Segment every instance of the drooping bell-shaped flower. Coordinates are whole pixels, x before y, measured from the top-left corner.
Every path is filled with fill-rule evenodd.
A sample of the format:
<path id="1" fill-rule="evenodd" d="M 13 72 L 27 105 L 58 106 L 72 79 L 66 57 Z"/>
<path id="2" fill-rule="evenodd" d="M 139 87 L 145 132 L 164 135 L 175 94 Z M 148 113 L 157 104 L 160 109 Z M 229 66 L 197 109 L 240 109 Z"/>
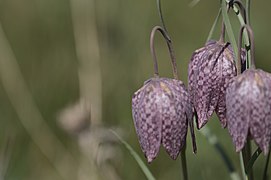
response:
<path id="1" fill-rule="evenodd" d="M 251 136 L 264 153 L 264 154 L 268 154 L 269 147 L 271 140 L 271 74 L 259 69 L 255 69 L 254 58 L 254 45 L 253 32 L 249 26 L 245 25 L 241 29 L 239 40 L 239 53 L 241 48 L 242 35 L 245 27 L 248 31 L 250 36 L 251 52 L 251 68 L 243 72 L 243 73 L 232 79 L 227 90 L 226 95 L 227 115 L 228 125 L 228 129 L 236 148 L 237 153 L 238 152 L 243 149 L 246 142 L 248 136 Z M 239 57 L 240 60 L 240 54 Z"/>
<path id="2" fill-rule="evenodd" d="M 204 47 L 197 50 L 193 53 L 191 60 L 189 64 L 189 70 L 188 74 L 189 78 L 189 93 L 190 93 L 193 106 L 198 118 L 198 128 L 201 128 L 207 123 L 214 111 L 216 112 L 223 127 L 226 127 L 227 122 L 226 119 L 226 114 L 225 93 L 229 80 L 235 76 L 236 76 L 236 69 L 235 65 L 234 60 L 233 50 L 230 43 L 225 43 L 222 41 L 208 41 Z"/>
<path id="3" fill-rule="evenodd" d="M 179 153 L 185 144 L 188 124 L 188 118 L 192 120 L 192 109 L 187 91 L 183 83 L 179 80 L 164 78 L 150 78 L 134 95 L 132 101 L 133 118 L 141 147 L 149 162 L 150 162 L 157 156 L 161 144 L 162 144 L 172 159 L 176 159 Z"/>
<path id="4" fill-rule="evenodd" d="M 155 77 L 151 78 L 144 83 L 144 86 L 139 89 L 132 97 L 132 111 L 134 123 L 139 140 L 141 148 L 149 163 L 154 159 L 155 159 L 158 154 L 161 144 L 163 145 L 166 151 L 172 159 L 176 159 L 178 155 L 186 143 L 186 139 L 188 124 L 190 125 L 190 129 L 193 141 L 194 152 L 196 152 L 196 146 L 194 137 L 192 117 L 192 107 L 188 93 L 182 81 L 176 79 L 177 77 L 175 58 L 173 54 L 171 43 L 167 38 L 166 32 L 161 27 L 157 26 L 153 28 L 151 35 L 151 48 L 154 59 L 155 71 Z M 172 59 L 172 61 L 175 79 L 161 78 L 158 75 L 158 68 L 153 43 L 154 35 L 157 30 L 161 32 L 167 41 Z"/>

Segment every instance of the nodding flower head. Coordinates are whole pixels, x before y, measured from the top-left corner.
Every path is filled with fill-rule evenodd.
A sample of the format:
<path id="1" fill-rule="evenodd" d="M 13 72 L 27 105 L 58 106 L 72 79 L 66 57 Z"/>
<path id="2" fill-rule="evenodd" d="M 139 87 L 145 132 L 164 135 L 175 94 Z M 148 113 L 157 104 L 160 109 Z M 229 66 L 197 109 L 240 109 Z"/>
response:
<path id="1" fill-rule="evenodd" d="M 188 93 L 182 81 L 178 80 L 175 60 L 171 43 L 166 32 L 161 27 L 157 26 L 153 28 L 151 35 L 151 49 L 154 60 L 155 74 L 156 76 L 146 81 L 143 86 L 132 96 L 132 111 L 134 123 L 139 140 L 141 148 L 149 163 L 155 159 L 158 154 L 161 143 L 163 146 L 172 159 L 176 159 L 186 142 L 187 129 L 189 124 L 193 142 L 194 153 L 196 150 L 196 146 L 193 128 L 192 115 L 192 108 Z M 161 78 L 158 75 L 158 68 L 153 43 L 154 35 L 157 30 L 161 32 L 166 40 L 169 48 L 172 60 L 174 75 L 175 79 Z"/>
<path id="2" fill-rule="evenodd" d="M 236 77 L 236 69 L 234 57 L 233 49 L 230 43 L 225 43 L 225 26 L 223 21 L 222 23 L 222 28 L 220 37 L 219 41 L 211 40 L 206 43 L 205 46 L 195 51 L 192 56 L 190 61 L 188 70 L 189 86 L 189 91 L 195 114 L 196 114 L 197 124 L 199 129 L 203 127 L 208 121 L 213 113 L 215 111 L 219 119 L 223 128 L 225 128 L 227 124 L 226 115 L 226 108 L 225 97 L 226 89 L 231 78 Z M 242 14 L 245 19 L 245 9 L 241 1 L 233 1 L 232 3 L 236 3 L 241 10 Z M 242 68 L 245 64 L 246 54 L 244 49 L 242 49 Z M 228 10 L 232 7 L 233 4 L 229 5 Z"/>
<path id="3" fill-rule="evenodd" d="M 174 79 L 162 78 L 150 78 L 134 95 L 132 101 L 132 108 L 134 121 L 141 147 L 149 162 L 151 162 L 158 154 L 161 143 L 164 147 L 171 158 L 176 159 L 179 153 L 184 146 L 186 141 L 187 128 L 188 124 L 188 118 L 192 119 L 192 110 L 188 94 L 184 85 L 182 82 Z"/>
<path id="4" fill-rule="evenodd" d="M 205 46 L 195 51 L 193 55 L 189 64 L 189 90 L 193 106 L 198 118 L 198 128 L 202 128 L 208 121 L 215 110 L 223 127 L 226 127 L 226 114 L 225 93 L 229 80 L 235 76 L 236 76 L 236 67 L 235 67 L 233 51 L 231 45 L 228 43 L 224 43 L 220 41 L 212 41 L 207 42 Z"/>
<path id="5" fill-rule="evenodd" d="M 255 69 L 254 58 L 254 45 L 253 32 L 249 26 L 246 25 L 241 28 L 239 40 L 239 62 L 240 60 L 240 51 L 243 31 L 245 27 L 249 33 L 250 37 L 251 51 L 251 68 L 243 72 L 243 73 L 232 79 L 227 90 L 226 95 L 227 115 L 228 125 L 228 129 L 236 148 L 237 153 L 238 152 L 243 149 L 246 142 L 248 136 L 252 137 L 260 148 L 266 154 L 268 153 L 271 137 L 271 74 L 259 69 Z M 241 73 L 239 67 L 237 72 Z"/>

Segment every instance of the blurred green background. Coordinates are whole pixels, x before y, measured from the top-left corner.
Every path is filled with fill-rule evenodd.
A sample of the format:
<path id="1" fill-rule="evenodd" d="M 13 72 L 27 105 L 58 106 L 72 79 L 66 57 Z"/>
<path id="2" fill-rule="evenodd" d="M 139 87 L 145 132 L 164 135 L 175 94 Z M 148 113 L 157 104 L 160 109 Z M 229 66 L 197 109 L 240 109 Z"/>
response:
<path id="1" fill-rule="evenodd" d="M 48 0 L 0 0 L 0 73 L 1 77 L 0 86 L 0 161 L 1 179 L 16 180 L 101 179 L 115 179 L 132 180 L 145 179 L 144 175 L 133 158 L 125 148 L 117 145 L 116 140 L 112 138 L 108 129 L 112 127 L 117 129 L 123 137 L 139 154 L 146 163 L 144 156 L 140 149 L 133 123 L 131 112 L 131 95 L 142 86 L 143 82 L 152 76 L 153 68 L 149 45 L 149 35 L 153 26 L 160 24 L 155 0 Z M 194 50 L 203 46 L 205 42 L 220 5 L 218 1 L 200 1 L 195 7 L 190 7 L 191 0 L 179 1 L 162 1 L 165 22 L 174 44 L 180 78 L 187 84 L 187 69 L 190 58 Z M 187 156 L 190 179 L 230 179 L 225 166 L 215 150 L 201 134 L 197 131 L 198 152 L 195 156 L 192 152 L 190 135 L 188 135 Z M 270 38 L 271 26 L 270 21 L 271 13 L 269 9 L 271 1 L 252 1 L 251 14 L 251 23 L 255 33 L 256 49 L 256 65 L 265 70 L 271 72 L 270 59 Z M 77 103 L 81 99 L 90 100 L 91 117 L 91 128 L 86 130 L 71 130 L 59 118 L 66 107 Z M 148 166 L 158 180 L 174 179 L 181 179 L 182 175 L 180 163 L 180 158 L 173 162 L 161 147 L 160 155 Z M 207 124 L 217 136 L 240 173 L 239 156 L 235 152 L 227 130 L 221 128 L 216 116 Z M 172 77 L 171 67 L 166 46 L 161 37 L 157 36 L 156 43 L 160 74 L 167 77 Z M 83 103 L 83 112 L 72 109 L 68 117 L 78 116 L 84 120 L 82 127 L 86 126 L 85 121 L 89 121 L 88 117 L 89 107 Z M 261 155 L 254 168 L 256 179 L 260 179 L 263 171 L 264 157 Z M 239 23 L 234 13 L 230 12 L 230 16 L 236 35 L 239 30 Z M 220 24 L 213 38 L 219 39 Z"/>

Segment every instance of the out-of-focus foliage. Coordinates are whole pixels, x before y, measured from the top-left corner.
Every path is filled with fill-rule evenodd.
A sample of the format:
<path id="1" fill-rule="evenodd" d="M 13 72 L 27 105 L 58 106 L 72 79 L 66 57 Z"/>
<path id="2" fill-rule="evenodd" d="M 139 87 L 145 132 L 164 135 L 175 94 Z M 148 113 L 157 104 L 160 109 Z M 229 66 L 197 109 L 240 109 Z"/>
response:
<path id="1" fill-rule="evenodd" d="M 108 133 L 104 128 L 114 126 L 120 128 L 124 138 L 141 156 L 145 160 L 139 146 L 132 119 L 131 110 L 131 96 L 153 73 L 153 67 L 149 47 L 149 35 L 153 26 L 160 23 L 155 0 L 85 0 L 76 2 L 91 1 L 94 7 L 89 7 L 89 11 L 84 22 L 94 21 L 88 30 L 97 30 L 96 40 L 88 39 L 90 44 L 94 42 L 96 46 L 80 47 L 90 51 L 98 47 L 99 51 L 99 57 L 87 57 L 98 59 L 101 76 L 102 122 L 81 139 L 74 135 L 69 134 L 61 128 L 57 118 L 62 110 L 70 104 L 76 103 L 81 96 L 82 82 L 77 68 L 81 66 L 80 53 L 84 55 L 78 48 L 74 27 L 76 19 L 72 14 L 72 2 L 68 0 L 0 0 L 0 21 L 6 41 L 1 38 L 0 47 L 10 46 L 11 52 L 5 52 L 0 48 L 0 58 L 4 58 L 4 53 L 12 53 L 22 74 L 17 83 L 9 84 L 0 80 L 0 150 L 3 155 L 0 160 L 0 166 L 7 165 L 5 172 L 5 180 L 54 180 L 63 179 L 58 171 L 67 172 L 66 178 L 77 179 L 79 170 L 106 174 L 107 167 L 98 168 L 92 171 L 86 168 L 92 166 L 87 163 L 81 163 L 82 155 L 87 152 L 82 152 L 83 144 L 92 140 L 91 138 L 96 137 L 116 146 L 114 139 L 107 139 L 111 135 L 100 135 L 100 131 Z M 190 1 L 162 1 L 165 22 L 174 44 L 181 81 L 187 82 L 187 68 L 192 52 L 196 49 L 204 45 L 210 29 L 219 9 L 219 1 L 201 1 L 194 7 L 189 7 Z M 229 179 L 226 168 L 213 148 L 201 134 L 197 132 L 198 152 L 196 156 L 192 153 L 190 137 L 188 143 L 187 155 L 189 176 L 193 179 Z M 271 13 L 269 9 L 271 2 L 267 1 L 252 1 L 251 16 L 251 24 L 255 32 L 256 52 L 256 66 L 271 73 L 270 59 L 271 59 L 269 33 L 271 29 L 270 19 Z M 36 136 L 46 134 L 44 125 L 36 129 L 26 128 L 19 116 L 31 115 L 31 111 L 18 113 L 18 109 L 25 108 L 21 106 L 28 103 L 11 97 L 23 95 L 19 88 L 7 92 L 7 84 L 11 87 L 21 87 L 23 79 L 29 92 L 36 111 L 40 112 L 41 118 L 55 136 L 50 135 L 39 137 L 40 142 L 35 142 L 36 137 L 28 131 L 34 131 Z M 131 155 L 125 149 L 119 150 L 105 146 L 102 150 L 117 151 L 119 161 L 114 159 L 113 166 L 120 179 L 138 180 L 146 178 Z M 148 166 L 156 178 L 160 180 L 181 178 L 180 158 L 173 162 L 161 147 L 161 153 L 153 163 Z M 221 128 L 217 120 L 211 120 L 209 126 L 217 135 L 220 141 L 233 161 L 236 168 L 240 171 L 238 156 L 235 151 L 227 130 Z M 171 68 L 165 43 L 157 37 L 156 44 L 160 74 L 171 78 Z M 256 163 L 254 174 L 259 178 L 263 170 L 264 159 L 262 155 Z M 232 11 L 230 15 L 235 34 L 239 31 L 239 22 Z M 64 163 L 56 164 L 68 151 L 75 160 Z M 98 154 L 90 157 L 98 157 L 98 166 L 108 159 L 112 160 L 111 156 L 101 158 Z M 30 128 L 38 122 L 36 118 L 27 120 Z M 58 147 L 64 148 L 56 154 L 44 155 L 44 152 L 55 152 Z M 2 63 L 0 69 L 5 69 L 9 72 L 8 66 Z M 217 40 L 221 28 L 217 28 L 215 35 Z M 42 149 L 39 145 L 48 144 L 46 150 Z M 77 163 L 86 166 L 73 168 Z M 19 102 L 20 106 L 14 107 L 14 101 Z M 90 173 L 88 179 L 96 179 Z M 10 75 L 10 79 L 16 80 L 15 76 Z M 8 143 L 8 153 L 4 153 L 7 145 Z"/>

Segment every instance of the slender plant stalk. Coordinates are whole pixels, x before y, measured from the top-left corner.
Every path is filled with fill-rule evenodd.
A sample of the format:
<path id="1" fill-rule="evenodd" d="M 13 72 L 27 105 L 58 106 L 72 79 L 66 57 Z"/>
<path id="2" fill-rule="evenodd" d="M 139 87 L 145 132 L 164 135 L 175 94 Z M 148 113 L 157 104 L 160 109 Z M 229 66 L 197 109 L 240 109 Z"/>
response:
<path id="1" fill-rule="evenodd" d="M 70 0 L 70 4 L 72 19 L 73 30 L 74 32 L 75 47 L 78 64 L 79 64 L 78 71 L 80 94 L 80 98 L 84 99 L 87 103 L 91 104 L 91 125 L 98 125 L 102 124 L 102 81 L 100 59 L 100 51 L 98 35 L 97 28 L 95 9 L 95 0 Z"/>
<path id="2" fill-rule="evenodd" d="M 154 176 L 152 174 L 148 168 L 144 163 L 140 157 L 132 147 L 124 140 L 113 130 L 111 130 L 112 134 L 116 136 L 120 142 L 121 142 L 134 158 L 141 169 L 147 178 L 149 180 L 155 180 Z"/>
<path id="3" fill-rule="evenodd" d="M 237 48 L 236 40 L 235 40 L 233 32 L 229 19 L 228 15 L 226 12 L 227 7 L 226 3 L 228 3 L 228 1 L 226 0 L 222 0 L 222 10 L 224 6 L 224 13 L 223 15 L 223 10 L 222 13 L 225 24 L 227 32 L 228 35 L 233 48 L 235 53 L 238 53 L 238 51 L 234 49 Z M 241 25 L 241 26 L 245 25 L 247 21 L 246 14 L 246 10 L 244 11 L 242 2 L 240 1 L 234 1 L 233 8 L 234 11 L 237 16 L 239 21 Z M 246 47 L 249 47 L 249 40 L 247 32 L 243 32 L 245 33 L 245 41 Z M 248 52 L 248 62 L 250 62 L 250 55 Z M 240 13 L 240 9 L 236 6 L 238 5 L 243 13 Z M 238 55 L 236 54 L 235 54 L 236 56 Z M 249 64 L 251 63 L 246 63 Z M 225 20 L 226 18 L 226 22 Z"/>
<path id="4" fill-rule="evenodd" d="M 207 41 L 211 40 L 212 37 L 214 33 L 215 28 L 217 27 L 218 21 L 221 15 L 221 8 L 220 8 L 218 13 L 212 26 L 207 38 L 206 42 L 209 42 Z"/>
<path id="5" fill-rule="evenodd" d="M 186 147 L 182 150 L 181 155 L 182 168 L 183 176 L 183 180 L 188 180 L 188 172 L 187 168 L 186 153 Z"/>
<path id="6" fill-rule="evenodd" d="M 157 2 L 157 6 L 159 15 L 162 25 L 162 26 L 166 32 L 168 32 L 166 27 L 165 24 L 163 16 L 162 11 L 161 1 L 159 0 L 155 1 Z"/>
<path id="7" fill-rule="evenodd" d="M 192 2 L 188 5 L 191 7 L 193 7 L 197 5 L 200 1 L 201 0 L 192 0 Z"/>
<path id="8" fill-rule="evenodd" d="M 262 151 L 259 147 L 253 154 L 250 159 L 246 167 L 245 168 L 245 173 L 248 174 L 250 173 L 251 169 L 252 169 L 255 162 L 258 158 L 259 156 L 262 152 Z"/>
<path id="9" fill-rule="evenodd" d="M 245 8 L 243 13 L 240 13 L 240 11 L 236 5 L 237 4 L 233 4 L 233 9 L 236 15 L 237 16 L 241 26 L 245 26 L 243 25 L 247 24 L 247 19 L 246 15 L 247 10 Z M 250 47 L 249 39 L 247 31 L 245 31 L 244 34 L 245 45 L 246 47 Z M 247 61 L 246 66 L 247 64 L 246 68 L 249 68 L 251 56 L 249 52 L 250 50 L 250 48 L 246 48 L 247 52 Z M 243 5 L 240 1 L 239 6 L 239 7 L 243 6 Z"/>
<path id="10" fill-rule="evenodd" d="M 227 8 L 228 10 L 227 5 L 225 0 L 222 0 L 221 6 L 222 10 L 223 20 L 225 24 L 226 30 L 232 46 L 233 48 L 235 58 L 237 58 L 238 50 L 237 44 L 235 39 L 232 27 L 228 16 L 227 10 Z"/>
<path id="11" fill-rule="evenodd" d="M 240 161 L 241 169 L 243 178 L 244 180 L 248 180 L 247 174 L 245 169 L 246 169 L 243 162 L 244 162 L 243 157 L 243 153 L 241 152 L 239 153 Z"/>
<path id="12" fill-rule="evenodd" d="M 250 9 L 251 1 L 250 0 L 246 0 L 246 14 L 247 20 L 247 24 L 250 25 Z"/>
<path id="13" fill-rule="evenodd" d="M 248 172 L 247 173 L 246 169 L 248 166 L 249 161 L 251 157 L 251 151 L 250 142 L 248 139 L 247 142 L 241 153 L 242 155 L 243 163 L 242 163 L 245 168 L 245 173 L 248 180 L 252 180 L 254 179 L 253 174 L 253 169 L 251 168 L 252 169 Z"/>
<path id="14" fill-rule="evenodd" d="M 251 142 L 248 138 L 247 141 L 247 142 L 245 146 L 246 146 L 245 149 L 246 149 L 246 153 L 247 163 L 248 163 L 251 157 Z M 253 168 L 252 170 L 251 168 L 251 170 L 248 174 L 249 180 L 254 180 Z"/>
<path id="15" fill-rule="evenodd" d="M 157 60 L 156 52 L 154 46 L 154 38 L 156 31 L 159 31 L 163 36 L 167 43 L 168 48 L 171 59 L 172 68 L 173 70 L 173 74 L 175 79 L 178 79 L 178 73 L 177 69 L 176 60 L 173 47 L 169 37 L 167 33 L 163 28 L 159 26 L 155 26 L 152 30 L 150 38 L 150 45 L 151 53 L 153 58 L 154 66 L 154 75 L 155 77 L 159 77 L 158 65 Z"/>
<path id="16" fill-rule="evenodd" d="M 0 151 L 2 151 L 0 157 L 1 161 L 0 162 L 0 178 L 1 180 L 5 180 L 6 178 L 9 166 L 12 152 L 13 151 L 14 143 L 14 139 L 10 139 L 12 138 L 8 136 L 7 137 L 5 141 L 3 149 Z"/>
<path id="17" fill-rule="evenodd" d="M 12 49 L 7 38 L 6 37 L 0 21 L 0 78 L 2 82 L 4 88 L 14 109 L 18 116 L 18 118 L 36 146 L 37 146 L 43 155 L 45 156 L 62 179 L 71 179 L 71 175 L 73 175 L 75 169 L 79 168 L 78 161 L 74 157 L 66 148 L 49 127 L 35 103 L 34 99 L 32 96 L 24 79 L 17 61 Z M 67 170 L 64 165 L 65 164 L 69 163 L 71 169 Z"/>
<path id="18" fill-rule="evenodd" d="M 232 180 L 240 180 L 240 177 L 236 171 L 234 167 L 232 162 L 226 153 L 223 147 L 219 142 L 218 139 L 215 134 L 212 133 L 210 128 L 206 124 L 205 128 L 204 128 L 200 131 L 202 135 L 206 137 L 209 143 L 210 144 L 212 145 L 220 156 L 224 163 L 224 164 L 228 171 Z"/>
<path id="19" fill-rule="evenodd" d="M 270 157 L 270 150 L 269 150 L 265 165 L 263 176 L 263 180 L 267 180 L 268 178 L 268 173 L 267 175 L 268 168 Z"/>

